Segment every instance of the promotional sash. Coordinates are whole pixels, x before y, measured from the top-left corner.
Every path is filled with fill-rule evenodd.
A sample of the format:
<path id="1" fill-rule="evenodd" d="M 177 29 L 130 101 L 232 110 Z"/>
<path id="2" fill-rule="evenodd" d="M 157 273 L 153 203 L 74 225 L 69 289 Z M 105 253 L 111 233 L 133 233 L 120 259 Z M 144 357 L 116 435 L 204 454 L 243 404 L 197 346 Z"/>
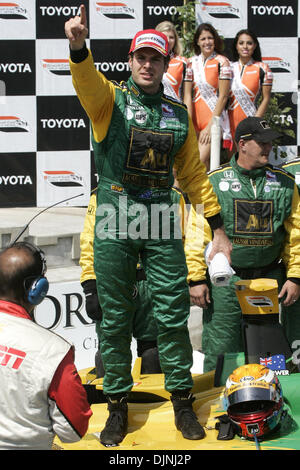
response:
<path id="1" fill-rule="evenodd" d="M 168 77 L 172 78 L 166 71 L 163 76 L 162 82 L 164 89 L 164 94 L 169 96 L 173 98 L 174 99 L 179 100 L 179 98 L 176 93 Z"/>
<path id="2" fill-rule="evenodd" d="M 242 110 L 246 116 L 255 116 L 257 110 L 246 91 L 242 82 L 239 67 L 239 62 L 235 62 L 232 64 L 233 74 L 233 79 L 231 87 L 232 92 Z M 253 62 L 248 63 L 254 63 Z"/>
<path id="3" fill-rule="evenodd" d="M 204 63 L 201 55 L 192 57 L 192 62 L 194 73 L 194 81 L 198 89 L 202 99 L 203 99 L 213 114 L 218 98 L 215 88 L 209 84 L 206 80 Z M 226 110 L 221 113 L 220 120 L 220 124 L 222 128 L 223 132 L 223 146 L 226 148 L 232 148 L 232 140 L 229 121 L 228 114 Z M 209 59 L 215 58 L 217 54 L 213 53 Z"/>
<path id="4" fill-rule="evenodd" d="M 215 108 L 217 101 L 218 97 L 217 97 L 215 88 L 209 84 L 206 80 L 205 74 L 204 63 L 201 55 L 192 57 L 192 61 L 194 74 L 194 81 L 199 90 L 201 97 L 205 102 L 211 111 L 213 112 Z M 214 54 L 209 57 L 212 58 L 216 56 L 215 52 Z"/>

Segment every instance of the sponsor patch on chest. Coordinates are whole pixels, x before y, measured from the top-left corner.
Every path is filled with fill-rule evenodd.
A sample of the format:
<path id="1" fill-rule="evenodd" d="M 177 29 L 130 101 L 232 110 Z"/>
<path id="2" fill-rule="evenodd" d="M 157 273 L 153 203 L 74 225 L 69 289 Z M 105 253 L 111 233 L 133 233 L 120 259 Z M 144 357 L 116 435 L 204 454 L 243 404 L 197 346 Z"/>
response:
<path id="1" fill-rule="evenodd" d="M 171 153 L 173 146 L 173 133 L 166 131 L 154 131 L 147 129 L 140 129 L 133 126 L 132 125 L 130 135 L 130 142 L 129 149 L 125 165 L 125 169 L 128 170 L 140 171 L 147 174 L 155 174 L 165 176 L 169 175 L 171 158 Z"/>
<path id="2" fill-rule="evenodd" d="M 251 235 L 255 234 L 260 235 L 273 235 L 273 200 L 252 201 L 250 200 L 236 199 L 234 202 L 234 235 Z"/>

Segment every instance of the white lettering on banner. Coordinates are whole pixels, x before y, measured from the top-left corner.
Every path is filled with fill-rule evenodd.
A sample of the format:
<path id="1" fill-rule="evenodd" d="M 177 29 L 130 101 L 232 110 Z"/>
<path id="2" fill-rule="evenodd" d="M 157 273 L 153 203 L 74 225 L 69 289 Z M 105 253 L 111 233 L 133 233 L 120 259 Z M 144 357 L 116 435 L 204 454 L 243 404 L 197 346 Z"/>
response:
<path id="1" fill-rule="evenodd" d="M 258 14 L 259 15 L 265 15 L 265 14 L 269 15 L 273 14 L 274 15 L 294 15 L 294 12 L 292 6 L 262 6 L 255 5 L 251 7 L 254 15 Z"/>
<path id="2" fill-rule="evenodd" d="M 4 73 L 8 72 L 12 73 L 21 72 L 23 73 L 28 72 L 32 72 L 30 65 L 27 62 L 26 64 L 22 63 L 11 63 L 3 64 L 5 63 L 0 63 L 0 73 L 1 71 Z"/>
<path id="3" fill-rule="evenodd" d="M 30 184 L 32 185 L 33 184 L 31 179 L 30 176 L 20 175 L 12 175 L 8 176 L 0 176 L 0 185 L 3 184 L 6 186 L 10 184 L 11 185 L 15 185 L 19 184 L 21 185 Z"/>
<path id="4" fill-rule="evenodd" d="M 42 16 L 53 16 L 57 14 L 57 16 L 62 16 L 60 15 L 67 16 L 73 16 L 80 15 L 80 7 L 76 6 L 66 6 L 62 7 L 54 6 L 41 6 L 39 7 L 42 13 Z"/>
<path id="5" fill-rule="evenodd" d="M 115 63 L 107 62 L 95 62 L 95 66 L 98 72 L 99 71 L 100 71 L 104 73 L 109 71 L 113 72 L 117 71 L 118 72 L 124 72 L 124 71 L 128 72 L 130 71 L 129 64 L 126 62 L 113 62 Z"/>
<path id="6" fill-rule="evenodd" d="M 274 120 L 276 124 L 283 124 L 287 123 L 292 124 L 295 122 L 290 114 L 288 115 L 280 114 L 282 115 L 274 115 Z"/>
<path id="7" fill-rule="evenodd" d="M 75 118 L 71 118 L 73 119 L 41 119 L 43 129 L 44 128 L 52 128 L 50 129 L 57 128 L 67 128 L 65 129 L 72 128 L 70 127 L 75 128 L 86 127 L 84 120 L 81 118 L 82 119 Z"/>
<path id="8" fill-rule="evenodd" d="M 155 15 L 159 16 L 163 14 L 164 15 L 175 15 L 177 12 L 177 8 L 174 6 L 147 6 L 148 11 L 149 15 Z"/>

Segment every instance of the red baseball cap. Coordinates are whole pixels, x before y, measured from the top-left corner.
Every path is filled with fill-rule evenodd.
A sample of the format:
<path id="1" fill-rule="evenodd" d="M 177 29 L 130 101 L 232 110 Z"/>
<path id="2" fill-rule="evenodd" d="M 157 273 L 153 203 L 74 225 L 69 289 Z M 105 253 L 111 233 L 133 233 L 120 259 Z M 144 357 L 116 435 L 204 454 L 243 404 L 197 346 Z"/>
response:
<path id="1" fill-rule="evenodd" d="M 129 53 L 132 53 L 141 48 L 146 47 L 152 48 L 156 50 L 166 57 L 169 53 L 169 45 L 167 36 L 163 33 L 153 29 L 149 29 L 147 30 L 143 30 L 138 32 L 134 37 L 131 43 Z"/>

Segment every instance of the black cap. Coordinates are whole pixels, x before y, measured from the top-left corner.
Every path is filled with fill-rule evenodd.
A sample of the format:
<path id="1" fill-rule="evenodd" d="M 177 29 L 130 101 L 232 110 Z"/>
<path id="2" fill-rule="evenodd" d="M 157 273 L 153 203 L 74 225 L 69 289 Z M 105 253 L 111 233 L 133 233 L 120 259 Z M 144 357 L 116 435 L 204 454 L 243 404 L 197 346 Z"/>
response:
<path id="1" fill-rule="evenodd" d="M 238 124 L 235 134 L 235 139 L 238 143 L 241 139 L 246 140 L 254 140 L 258 142 L 269 142 L 281 136 L 278 132 L 272 129 L 269 125 L 266 120 L 258 117 L 247 117 Z"/>

